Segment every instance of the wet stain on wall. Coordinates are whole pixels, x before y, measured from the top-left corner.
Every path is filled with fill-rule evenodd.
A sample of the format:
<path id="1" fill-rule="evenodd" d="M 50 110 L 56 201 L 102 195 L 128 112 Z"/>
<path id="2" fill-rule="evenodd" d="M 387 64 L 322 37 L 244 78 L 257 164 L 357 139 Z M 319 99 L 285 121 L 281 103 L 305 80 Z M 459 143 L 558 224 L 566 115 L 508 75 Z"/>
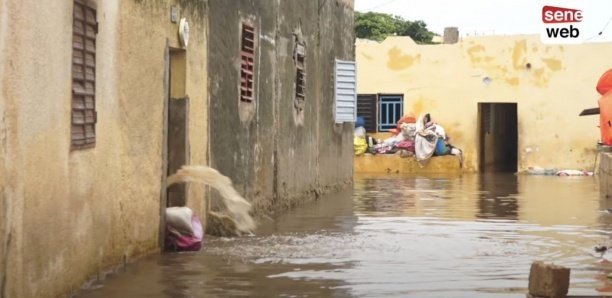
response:
<path id="1" fill-rule="evenodd" d="M 445 129 L 445 131 L 450 143 L 453 144 L 456 142 L 460 142 L 461 140 L 465 140 L 465 137 L 463 132 L 463 128 L 461 127 L 461 123 L 457 121 L 456 121 L 449 125 L 442 125 Z"/>
<path id="2" fill-rule="evenodd" d="M 515 42 L 515 44 L 513 48 L 512 55 L 513 67 L 517 70 L 523 68 L 526 62 L 526 57 L 525 55 L 527 51 L 527 43 L 525 39 Z"/>
<path id="3" fill-rule="evenodd" d="M 470 47 L 467 51 L 467 53 L 469 57 L 472 64 L 478 64 L 482 59 L 482 54 L 480 53 L 484 53 L 485 49 L 486 48 L 482 45 L 477 45 Z"/>
<path id="4" fill-rule="evenodd" d="M 560 60 L 552 58 L 542 58 L 541 60 L 545 63 L 548 68 L 553 71 L 558 71 L 562 69 L 562 63 Z"/>
<path id="5" fill-rule="evenodd" d="M 506 78 L 505 81 L 507 83 L 512 86 L 518 86 L 520 81 L 518 77 L 514 77 L 510 78 Z"/>
<path id="6" fill-rule="evenodd" d="M 436 107 L 435 102 L 434 100 L 429 98 L 425 98 L 421 96 L 416 100 L 412 103 L 409 110 L 406 110 L 407 113 L 411 113 L 416 117 L 423 113 L 432 113 L 432 110 Z M 435 118 L 434 114 L 432 117 Z"/>
<path id="7" fill-rule="evenodd" d="M 548 83 L 548 79 L 545 75 L 544 70 L 544 68 L 539 68 L 534 71 L 534 84 L 538 87 L 546 87 Z"/>
<path id="8" fill-rule="evenodd" d="M 420 61 L 421 56 L 418 54 L 414 56 L 402 54 L 401 49 L 394 47 L 388 51 L 388 59 L 387 68 L 394 70 L 400 70 L 405 69 L 411 66 L 415 63 Z"/>

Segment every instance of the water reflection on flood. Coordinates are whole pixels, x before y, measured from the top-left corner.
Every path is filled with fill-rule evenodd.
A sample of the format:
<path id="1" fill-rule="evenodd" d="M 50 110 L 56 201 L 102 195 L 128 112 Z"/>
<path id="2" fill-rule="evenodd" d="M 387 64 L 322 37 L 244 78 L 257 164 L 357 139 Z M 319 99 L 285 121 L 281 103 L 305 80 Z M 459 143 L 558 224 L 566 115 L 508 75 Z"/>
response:
<path id="1" fill-rule="evenodd" d="M 572 268 L 572 283 L 569 294 L 596 295 L 596 289 L 606 285 L 606 274 L 612 271 L 612 265 L 599 264 L 600 258 L 592 251 L 595 244 L 608 243 L 608 232 L 612 225 L 612 214 L 600 212 L 612 204 L 600 198 L 595 178 L 568 178 L 506 175 L 463 175 L 454 177 L 363 176 L 355 178 L 354 190 L 332 195 L 279 216 L 261 225 L 255 236 L 239 238 L 209 238 L 202 253 L 174 254 L 151 257 L 129 266 L 126 273 L 113 276 L 99 288 L 82 292 L 78 297 L 194 297 L 235 296 L 264 297 L 279 296 L 296 297 L 357 296 L 380 297 L 524 297 L 530 263 L 534 260 L 552 261 Z"/>

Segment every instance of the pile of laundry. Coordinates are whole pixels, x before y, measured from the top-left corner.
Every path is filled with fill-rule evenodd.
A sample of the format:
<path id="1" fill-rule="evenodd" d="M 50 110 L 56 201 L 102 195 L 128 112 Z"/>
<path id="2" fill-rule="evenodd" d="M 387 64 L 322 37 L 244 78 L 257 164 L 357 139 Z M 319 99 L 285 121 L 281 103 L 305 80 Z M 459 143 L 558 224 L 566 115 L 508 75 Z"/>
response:
<path id="1" fill-rule="evenodd" d="M 418 162 L 423 166 L 432 156 L 453 155 L 458 156 L 461 168 L 463 164 L 463 157 L 462 150 L 450 144 L 449 139 L 443 127 L 437 123 L 433 122 L 429 113 L 425 113 L 416 119 L 412 116 L 405 116 L 398 121 L 396 128 L 391 130 L 392 136 L 384 140 L 377 140 L 366 134 L 362 118 L 357 120 L 354 141 L 354 150 L 356 155 L 360 155 L 365 153 L 376 154 L 395 154 L 399 153 L 401 157 L 415 157 Z"/>

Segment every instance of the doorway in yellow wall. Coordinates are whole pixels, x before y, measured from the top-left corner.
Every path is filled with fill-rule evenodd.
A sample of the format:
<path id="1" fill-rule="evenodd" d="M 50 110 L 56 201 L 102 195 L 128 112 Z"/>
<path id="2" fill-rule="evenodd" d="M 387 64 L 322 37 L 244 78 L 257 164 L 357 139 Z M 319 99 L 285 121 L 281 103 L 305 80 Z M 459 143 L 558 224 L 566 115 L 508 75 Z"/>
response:
<path id="1" fill-rule="evenodd" d="M 167 101 L 167 135 L 166 139 L 167 145 L 167 176 L 174 174 L 182 165 L 188 164 L 189 150 L 188 136 L 189 116 L 189 99 L 186 93 L 186 51 L 179 49 L 171 49 L 169 53 L 169 95 Z M 166 203 L 167 207 L 181 206 L 185 206 L 186 200 L 187 186 L 184 184 L 177 184 L 169 187 L 167 191 L 167 199 Z"/>
<path id="2" fill-rule="evenodd" d="M 517 107 L 517 103 L 478 103 L 479 156 L 479 168 L 481 172 L 516 172 L 518 164 L 518 130 Z"/>
<path id="3" fill-rule="evenodd" d="M 165 218 L 165 212 L 167 207 L 179 206 L 184 206 L 186 202 L 186 195 L 188 191 L 186 184 L 175 184 L 167 189 L 167 176 L 174 174 L 181 166 L 189 163 L 189 133 L 188 129 L 189 119 L 189 98 L 186 92 L 186 52 L 184 49 L 165 47 L 164 99 L 163 130 L 161 177 L 160 210 L 159 243 L 160 247 L 164 249 L 164 242 L 166 229 Z"/>

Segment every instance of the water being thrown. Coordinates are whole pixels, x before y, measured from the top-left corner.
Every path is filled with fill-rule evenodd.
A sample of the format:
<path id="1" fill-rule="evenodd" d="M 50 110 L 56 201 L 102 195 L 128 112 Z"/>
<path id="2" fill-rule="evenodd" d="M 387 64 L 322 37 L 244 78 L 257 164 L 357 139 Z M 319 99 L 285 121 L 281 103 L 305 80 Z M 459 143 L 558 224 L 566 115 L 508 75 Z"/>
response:
<path id="1" fill-rule="evenodd" d="M 252 233 L 256 225 L 254 219 L 250 214 L 251 204 L 246 200 L 233 188 L 231 179 L 223 175 L 216 170 L 206 166 L 191 166 L 185 165 L 174 174 L 168 178 L 168 186 L 178 183 L 196 183 L 208 185 L 218 191 L 222 197 L 222 201 L 227 210 L 227 214 L 212 212 L 208 214 L 215 224 L 216 228 L 224 230 L 216 234 L 221 234 L 226 235 L 231 234 L 236 235 Z"/>

